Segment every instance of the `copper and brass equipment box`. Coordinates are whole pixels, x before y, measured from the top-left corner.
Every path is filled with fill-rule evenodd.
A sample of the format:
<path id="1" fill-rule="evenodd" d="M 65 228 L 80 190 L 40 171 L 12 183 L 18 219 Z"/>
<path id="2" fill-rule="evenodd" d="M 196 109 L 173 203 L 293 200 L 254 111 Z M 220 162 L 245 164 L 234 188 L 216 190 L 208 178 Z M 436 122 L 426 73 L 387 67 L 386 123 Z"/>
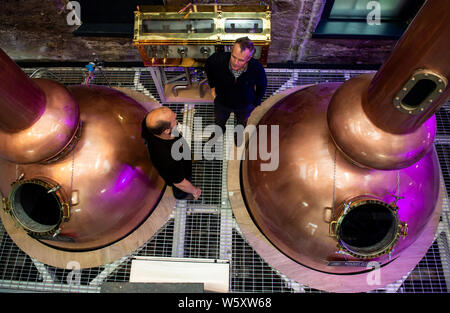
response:
<path id="1" fill-rule="evenodd" d="M 254 57 L 260 61 L 263 65 L 267 65 L 267 58 L 271 37 L 270 17 L 271 13 L 268 6 L 260 5 L 247 6 L 227 5 L 202 5 L 188 4 L 185 8 L 162 6 L 139 6 L 135 12 L 134 35 L 134 43 L 138 49 L 145 66 L 160 66 L 193 67 L 203 66 L 207 58 L 216 51 L 222 50 L 229 51 L 237 38 L 248 36 L 254 43 L 256 50 Z"/>

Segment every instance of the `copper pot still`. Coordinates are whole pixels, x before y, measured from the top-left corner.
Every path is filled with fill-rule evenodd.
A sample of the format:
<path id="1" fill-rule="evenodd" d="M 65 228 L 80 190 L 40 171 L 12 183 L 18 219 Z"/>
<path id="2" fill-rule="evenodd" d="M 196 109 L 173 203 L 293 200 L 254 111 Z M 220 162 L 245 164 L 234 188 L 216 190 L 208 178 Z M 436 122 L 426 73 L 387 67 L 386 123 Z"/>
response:
<path id="1" fill-rule="evenodd" d="M 3 199 L 3 209 L 9 213 L 18 227 L 26 231 L 30 237 L 29 242 L 38 241 L 57 250 L 81 252 L 94 250 L 110 245 L 127 236 L 148 217 L 157 205 L 164 191 L 165 183 L 152 165 L 140 135 L 141 123 L 147 111 L 137 101 L 117 90 L 100 86 L 82 85 L 65 87 L 54 81 L 46 79 L 31 79 L 0 49 L 0 172 L 2 176 L 0 189 Z"/>
<path id="2" fill-rule="evenodd" d="M 419 238 L 429 220 L 441 207 L 438 203 L 440 187 L 440 169 L 433 143 L 436 132 L 436 122 L 434 114 L 449 98 L 450 58 L 450 19 L 447 13 L 450 9 L 450 1 L 427 1 L 397 44 L 389 58 L 375 75 L 361 75 L 342 83 L 326 83 L 307 87 L 291 93 L 272 106 L 260 119 L 258 125 L 266 125 L 270 131 L 272 125 L 279 125 L 279 140 L 270 142 L 270 132 L 268 147 L 279 151 L 279 167 L 273 171 L 261 171 L 261 165 L 268 162 L 259 158 L 249 160 L 248 152 L 240 168 L 241 189 L 247 210 L 255 224 L 273 246 L 290 259 L 318 273 L 334 276 L 349 275 L 368 272 L 364 266 L 337 266 L 341 264 L 360 263 L 375 261 L 385 267 Z M 322 285 L 318 283 L 314 288 L 320 289 Z"/>

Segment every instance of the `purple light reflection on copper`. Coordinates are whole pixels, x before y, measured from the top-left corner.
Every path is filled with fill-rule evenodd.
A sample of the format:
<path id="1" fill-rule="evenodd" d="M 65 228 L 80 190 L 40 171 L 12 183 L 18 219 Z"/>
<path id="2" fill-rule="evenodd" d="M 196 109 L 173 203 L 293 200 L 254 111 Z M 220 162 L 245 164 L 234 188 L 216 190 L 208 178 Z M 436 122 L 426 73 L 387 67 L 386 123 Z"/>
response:
<path id="1" fill-rule="evenodd" d="M 120 172 L 116 181 L 114 185 L 110 190 L 114 193 L 118 193 L 125 189 L 132 184 L 132 180 L 136 177 L 136 174 L 134 170 L 131 166 L 127 165 L 123 165 L 124 169 Z"/>
<path id="2" fill-rule="evenodd" d="M 139 168 L 134 168 L 124 163 L 117 172 L 116 178 L 112 180 L 110 184 L 102 186 L 101 190 L 97 194 L 100 201 L 108 200 L 108 202 L 114 201 L 123 202 L 123 205 L 128 206 L 132 205 L 138 199 L 145 194 L 147 188 L 151 188 L 148 176 Z M 132 191 L 135 196 L 131 201 L 123 196 L 123 194 L 127 194 Z"/>
<path id="3" fill-rule="evenodd" d="M 404 153 L 399 155 L 399 158 L 406 160 L 416 159 L 423 156 L 424 154 L 432 148 L 434 140 L 436 133 L 436 118 L 434 115 L 424 123 L 425 127 L 424 128 L 427 134 L 424 138 L 420 145 Z"/>
<path id="4" fill-rule="evenodd" d="M 400 219 L 409 221 L 409 226 L 419 229 L 423 228 L 428 220 L 428 218 L 432 213 L 435 207 L 428 205 L 432 197 L 436 202 L 439 188 L 439 176 L 434 175 L 437 167 L 436 159 L 432 157 L 435 152 L 431 151 L 416 163 L 409 167 L 400 171 L 400 180 L 399 193 L 403 198 L 398 201 L 399 210 L 398 212 Z"/>

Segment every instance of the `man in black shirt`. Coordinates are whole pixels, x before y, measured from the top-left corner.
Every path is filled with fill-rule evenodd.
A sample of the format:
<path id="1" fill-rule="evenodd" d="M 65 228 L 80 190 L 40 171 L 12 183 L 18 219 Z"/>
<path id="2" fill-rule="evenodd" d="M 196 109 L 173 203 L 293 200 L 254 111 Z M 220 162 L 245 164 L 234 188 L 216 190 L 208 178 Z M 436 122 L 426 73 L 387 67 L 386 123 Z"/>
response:
<path id="1" fill-rule="evenodd" d="M 175 198 L 182 200 L 186 200 L 197 199 L 201 194 L 201 189 L 194 186 L 191 182 L 191 167 L 192 163 L 190 155 L 190 150 L 188 144 L 182 136 L 176 137 L 172 134 L 177 125 L 176 115 L 172 110 L 167 107 L 160 107 L 151 111 L 142 122 L 142 136 L 147 147 L 151 160 L 153 164 L 167 184 L 172 187 Z M 187 148 L 189 151 L 182 151 Z"/>
<path id="2" fill-rule="evenodd" d="M 223 134 L 225 131 L 225 125 L 231 113 L 234 112 L 237 123 L 245 127 L 247 123 L 248 118 L 255 107 L 260 105 L 267 86 L 267 78 L 262 64 L 257 60 L 252 57 L 255 51 L 253 43 L 247 36 L 236 40 L 234 44 L 231 52 L 216 52 L 209 57 L 205 64 L 205 69 L 212 94 L 214 98 L 214 112 L 216 125 L 220 126 Z"/>

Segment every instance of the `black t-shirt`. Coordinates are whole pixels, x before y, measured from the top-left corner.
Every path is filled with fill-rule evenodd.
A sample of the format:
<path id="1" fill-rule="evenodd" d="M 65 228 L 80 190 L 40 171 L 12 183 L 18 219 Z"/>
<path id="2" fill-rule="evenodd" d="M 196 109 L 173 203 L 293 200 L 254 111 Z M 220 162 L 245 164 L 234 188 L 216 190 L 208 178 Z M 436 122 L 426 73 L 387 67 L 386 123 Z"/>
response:
<path id="1" fill-rule="evenodd" d="M 179 150 L 181 154 L 184 148 L 190 149 L 184 138 L 181 136 L 168 140 L 162 139 L 149 132 L 145 124 L 145 118 L 142 124 L 142 130 L 141 134 L 147 147 L 151 160 L 160 175 L 169 186 L 179 183 L 185 179 L 191 180 L 191 170 L 192 160 L 181 158 L 180 160 L 176 160 L 173 158 L 171 153 L 172 147 L 178 140 L 182 140 L 183 142 Z M 190 151 L 188 151 L 190 156 Z"/>

